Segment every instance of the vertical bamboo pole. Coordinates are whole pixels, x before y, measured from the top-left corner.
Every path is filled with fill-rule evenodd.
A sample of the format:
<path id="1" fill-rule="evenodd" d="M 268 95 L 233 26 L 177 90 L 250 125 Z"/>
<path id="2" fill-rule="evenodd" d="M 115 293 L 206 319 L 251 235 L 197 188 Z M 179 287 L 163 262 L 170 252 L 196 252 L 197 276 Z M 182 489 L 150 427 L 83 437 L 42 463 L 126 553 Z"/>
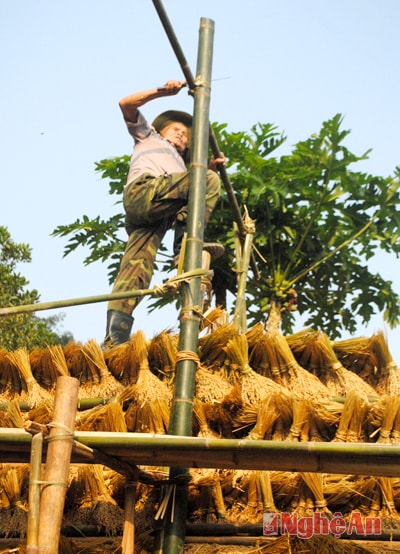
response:
<path id="1" fill-rule="evenodd" d="M 125 505 L 124 509 L 125 511 L 122 543 L 121 546 L 122 554 L 134 554 L 135 548 L 135 514 L 136 494 L 137 480 L 126 482 L 125 489 Z"/>
<path id="2" fill-rule="evenodd" d="M 255 224 L 246 211 L 244 219 L 244 225 L 246 229 L 246 233 L 244 242 L 239 239 L 238 237 L 236 249 L 237 259 L 237 274 L 238 284 L 233 321 L 240 332 L 245 332 L 247 328 L 246 298 L 245 297 L 249 265 L 252 248 L 253 239 L 255 231 Z"/>
<path id="3" fill-rule="evenodd" d="M 38 433 L 32 437 L 31 445 L 30 468 L 29 493 L 29 504 L 27 530 L 27 543 L 26 554 L 36 554 L 38 550 L 39 524 L 40 494 L 41 465 L 42 461 L 43 439 L 43 433 Z"/>
<path id="4" fill-rule="evenodd" d="M 214 22 L 203 17 L 200 21 L 196 87 L 194 91 L 194 111 L 192 131 L 190 185 L 187 234 L 184 267 L 187 271 L 201 267 L 204 226 L 206 179 L 208 166 L 209 128 L 209 113 L 211 74 L 211 67 L 213 48 Z M 183 303 L 179 344 L 178 361 L 176 368 L 176 374 L 174 396 L 170 419 L 169 434 L 191 436 L 193 403 L 199 328 L 199 317 L 196 311 L 201 304 L 201 277 L 191 280 L 182 287 L 182 297 Z M 176 554 L 183 551 L 186 529 L 187 500 L 188 496 L 187 477 L 188 473 L 186 468 L 172 467 L 170 471 L 170 477 L 176 484 L 173 497 L 174 501 L 166 518 L 164 545 L 163 553 Z"/>
<path id="5" fill-rule="evenodd" d="M 61 376 L 57 379 L 54 411 L 49 438 L 44 476 L 44 484 L 41 495 L 39 525 L 39 554 L 57 554 L 63 512 L 68 480 L 68 476 L 73 440 L 74 426 L 78 400 L 79 381 L 75 378 L 67 376 Z"/>

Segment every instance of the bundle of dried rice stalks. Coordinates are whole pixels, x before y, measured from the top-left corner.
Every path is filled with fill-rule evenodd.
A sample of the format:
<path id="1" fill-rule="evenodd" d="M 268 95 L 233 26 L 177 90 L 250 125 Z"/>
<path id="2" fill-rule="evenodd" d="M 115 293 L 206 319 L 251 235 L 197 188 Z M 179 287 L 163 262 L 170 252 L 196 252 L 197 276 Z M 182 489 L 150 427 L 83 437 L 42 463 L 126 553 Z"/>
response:
<path id="1" fill-rule="evenodd" d="M 23 386 L 20 374 L 15 371 L 14 365 L 9 358 L 7 349 L 0 349 L 0 402 L 7 402 L 19 396 Z"/>
<path id="2" fill-rule="evenodd" d="M 382 503 L 381 516 L 383 519 L 386 527 L 391 528 L 399 528 L 400 524 L 400 515 L 397 510 L 395 504 L 394 498 L 393 479 L 388 477 L 377 477 L 377 481 L 381 489 L 382 495 Z"/>
<path id="3" fill-rule="evenodd" d="M 14 400 L 9 402 L 5 408 L 0 410 L 0 427 L 9 428 L 23 428 L 24 424 L 24 419 L 21 411 L 19 405 L 18 401 Z"/>
<path id="4" fill-rule="evenodd" d="M 339 360 L 345 368 L 352 371 L 361 377 L 366 382 L 374 388 L 376 387 L 377 381 L 376 369 L 377 365 L 376 357 L 371 348 L 371 340 L 367 337 L 356 337 L 338 341 L 331 342 L 334 351 Z"/>
<path id="5" fill-rule="evenodd" d="M 266 337 L 265 346 L 268 352 L 275 351 L 275 355 L 277 360 L 280 377 L 280 383 L 293 393 L 296 397 L 300 398 L 319 399 L 328 398 L 330 394 L 326 386 L 322 384 L 320 380 L 298 364 L 284 336 L 280 334 L 276 334 L 271 337 Z"/>
<path id="6" fill-rule="evenodd" d="M 396 436 L 396 432 L 394 430 L 395 420 L 400 408 L 400 396 L 385 396 L 382 400 L 382 411 L 383 409 L 381 424 L 379 430 L 379 435 L 377 441 L 379 443 L 388 444 L 392 442 L 392 433 Z"/>
<path id="7" fill-rule="evenodd" d="M 324 475 L 320 473 L 306 472 L 301 472 L 300 474 L 302 478 L 314 496 L 315 502 L 315 507 L 316 511 L 326 514 L 327 516 L 331 516 L 332 514 L 328 507 L 327 501 L 325 498 L 323 489 L 324 489 L 323 483 L 324 479 Z"/>
<path id="8" fill-rule="evenodd" d="M 90 370 L 88 366 L 87 362 L 82 350 L 83 346 L 81 342 L 69 341 L 64 347 L 63 351 L 67 366 L 69 372 L 71 376 L 77 378 L 82 385 L 91 379 Z"/>
<path id="9" fill-rule="evenodd" d="M 201 365 L 199 365 L 196 371 L 195 380 L 195 393 L 197 398 L 203 402 L 220 402 L 229 394 L 232 389 L 232 384 L 222 375 L 218 372 L 213 372 Z"/>
<path id="10" fill-rule="evenodd" d="M 122 403 L 130 402 L 129 406 L 125 414 L 128 431 L 135 432 L 166 432 L 168 428 L 170 411 L 170 407 L 172 400 L 172 392 L 165 382 L 164 382 L 151 372 L 148 359 L 147 345 L 143 331 L 137 331 L 131 338 L 135 352 L 135 358 L 139 366 L 139 371 L 136 383 L 128 386 L 118 395 L 117 400 Z"/>
<path id="11" fill-rule="evenodd" d="M 121 532 L 124 516 L 123 511 L 112 497 L 106 485 L 102 466 L 97 464 L 89 465 L 79 465 L 78 478 L 83 481 L 85 494 L 80 506 L 79 507 L 79 519 L 86 523 L 90 522 L 100 527 L 104 527 L 106 535 L 115 535 Z"/>
<path id="12" fill-rule="evenodd" d="M 85 411 L 78 413 L 76 418 L 75 427 L 77 430 L 88 431 L 116 432 L 127 432 L 128 430 L 126 425 L 125 416 L 120 403 L 114 400 L 104 405 L 100 405 Z"/>
<path id="13" fill-rule="evenodd" d="M 111 374 L 106 364 L 101 347 L 94 339 L 90 339 L 83 347 L 82 350 L 92 374 L 94 377 L 94 384 L 90 395 L 96 396 L 111 397 L 119 393 L 123 389 L 123 385 Z"/>
<path id="14" fill-rule="evenodd" d="M 400 394 L 400 371 L 396 363 L 395 363 L 389 350 L 387 339 L 382 331 L 379 331 L 370 338 L 370 347 L 376 358 L 377 364 L 377 377 L 376 390 L 377 394 L 396 395 Z"/>
<path id="15" fill-rule="evenodd" d="M 37 406 L 43 402 L 48 402 L 52 401 L 52 395 L 45 389 L 41 387 L 34 377 L 31 369 L 28 351 L 24 347 L 8 353 L 8 358 L 18 371 L 22 379 L 24 386 L 20 399 L 25 401 L 32 407 Z"/>
<path id="16" fill-rule="evenodd" d="M 132 336 L 129 341 L 113 347 L 104 351 L 103 353 L 106 364 L 108 368 L 114 377 L 125 386 L 136 382 L 138 371 L 136 360 L 134 358 L 134 350 L 132 340 Z"/>
<path id="17" fill-rule="evenodd" d="M 255 372 L 249 365 L 247 336 L 244 334 L 238 334 L 230 339 L 223 349 L 226 354 L 226 358 L 225 368 L 229 381 L 233 384 L 239 384 L 241 388 L 242 399 L 246 403 L 252 404 L 260 402 L 269 396 L 274 393 L 280 393 L 283 397 L 289 394 L 287 390 L 270 379 Z"/>
<path id="18" fill-rule="evenodd" d="M 173 382 L 175 377 L 176 361 L 176 357 L 178 350 L 178 335 L 172 335 L 170 330 L 164 330 L 153 338 L 150 342 L 148 349 L 149 367 L 160 379 L 165 381 L 170 386 Z"/>
<path id="19" fill-rule="evenodd" d="M 364 442 L 364 438 L 366 441 L 366 434 L 364 430 L 366 424 L 368 411 L 368 403 L 367 399 L 362 397 L 354 390 L 350 390 L 346 397 L 339 423 L 335 436 L 332 442 Z"/>
<path id="20" fill-rule="evenodd" d="M 206 367 L 219 369 L 223 366 L 226 358 L 226 353 L 224 349 L 230 339 L 231 339 L 238 334 L 237 327 L 233 324 L 225 324 L 216 328 L 209 334 L 199 338 L 199 350 L 198 352 L 201 363 Z"/>
<path id="21" fill-rule="evenodd" d="M 312 365 L 317 369 L 317 377 L 326 385 L 332 396 L 345 396 L 349 390 L 356 390 L 362 395 L 372 397 L 376 397 L 376 391 L 356 374 L 346 369 L 339 361 L 336 356 L 328 336 L 324 333 L 318 332 L 315 336 L 310 345 L 310 349 Z"/>
<path id="22" fill-rule="evenodd" d="M 27 500 L 22 495 L 22 489 L 26 489 L 25 483 L 29 472 L 29 467 L 26 465 L 21 465 L 16 467 L 10 466 L 7 471 L 1 474 L 0 487 L 3 491 L 3 501 L 6 496 L 8 505 L 6 517 L 2 518 L 2 522 L 1 531 L 7 536 L 16 536 L 25 537 L 27 525 L 27 515 L 28 511 Z"/>
<path id="23" fill-rule="evenodd" d="M 274 394 L 271 396 L 263 400 L 257 410 L 257 418 L 256 423 L 252 430 L 248 433 L 248 438 L 252 440 L 261 440 L 265 439 L 267 435 L 271 438 L 273 427 L 280 415 L 279 408 L 279 395 Z"/>
<path id="24" fill-rule="evenodd" d="M 227 325 L 229 321 L 229 313 L 223 308 L 219 306 L 215 307 L 212 307 L 205 311 L 201 319 L 200 326 L 200 332 L 205 331 L 211 332 L 215 328 L 223 325 Z"/>
<path id="25" fill-rule="evenodd" d="M 308 441 L 308 427 L 310 404 L 308 400 L 304 399 L 295 399 L 293 402 L 293 417 L 291 426 L 286 440 L 299 442 L 302 441 Z"/>

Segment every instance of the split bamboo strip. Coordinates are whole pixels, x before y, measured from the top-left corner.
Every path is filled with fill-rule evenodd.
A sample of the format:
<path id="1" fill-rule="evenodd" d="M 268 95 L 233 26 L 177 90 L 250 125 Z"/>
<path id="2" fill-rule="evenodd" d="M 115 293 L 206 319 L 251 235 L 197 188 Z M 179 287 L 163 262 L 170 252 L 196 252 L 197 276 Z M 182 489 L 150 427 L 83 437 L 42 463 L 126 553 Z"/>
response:
<path id="1" fill-rule="evenodd" d="M 43 433 L 37 433 L 32 439 L 31 447 L 30 470 L 29 495 L 29 505 L 27 529 L 27 547 L 26 554 L 37 554 L 39 545 L 39 525 L 40 503 L 40 486 L 42 461 L 43 439 Z"/>

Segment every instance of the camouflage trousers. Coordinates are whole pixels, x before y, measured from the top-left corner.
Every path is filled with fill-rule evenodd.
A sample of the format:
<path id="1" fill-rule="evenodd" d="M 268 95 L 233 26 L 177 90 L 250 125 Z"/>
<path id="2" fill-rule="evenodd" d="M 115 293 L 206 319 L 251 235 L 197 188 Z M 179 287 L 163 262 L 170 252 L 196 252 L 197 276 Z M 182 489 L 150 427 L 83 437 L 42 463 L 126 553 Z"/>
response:
<path id="1" fill-rule="evenodd" d="M 174 254 L 178 254 L 181 240 L 186 229 L 186 224 L 188 208 L 189 182 L 189 172 L 164 175 L 156 178 L 150 174 L 145 174 L 125 187 L 123 200 L 126 217 L 126 229 L 129 236 L 116 280 L 112 290 L 113 293 L 149 288 L 154 269 L 155 258 L 164 236 L 168 229 L 175 227 Z M 220 192 L 220 179 L 217 173 L 208 169 L 206 183 L 205 208 L 205 224 L 206 224 L 218 200 Z M 133 310 L 140 301 L 141 297 L 109 301 L 108 310 L 116 310 L 131 314 Z"/>

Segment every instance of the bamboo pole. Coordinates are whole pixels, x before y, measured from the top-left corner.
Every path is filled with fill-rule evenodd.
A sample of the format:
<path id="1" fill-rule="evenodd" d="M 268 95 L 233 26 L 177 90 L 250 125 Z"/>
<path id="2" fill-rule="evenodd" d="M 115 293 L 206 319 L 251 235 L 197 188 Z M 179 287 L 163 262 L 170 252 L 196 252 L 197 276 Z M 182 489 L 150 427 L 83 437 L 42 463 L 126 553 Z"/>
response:
<path id="1" fill-rule="evenodd" d="M 48 440 L 48 446 L 44 477 L 44 485 L 41 496 L 39 524 L 39 554 L 57 554 L 64 506 L 72 447 L 74 426 L 78 399 L 79 381 L 75 378 L 67 376 L 60 376 L 57 380 L 53 421 L 50 425 L 51 429 Z"/>
<path id="2" fill-rule="evenodd" d="M 29 313 L 51 309 L 56 309 L 66 307 L 70 307 L 87 304 L 96 303 L 128 298 L 140 297 L 148 295 L 152 295 L 159 296 L 164 291 L 173 290 L 174 286 L 189 279 L 200 277 L 206 273 L 200 269 L 195 269 L 193 272 L 189 272 L 177 275 L 166 281 L 161 285 L 156 286 L 152 289 L 148 289 L 111 293 L 100 295 L 74 298 L 26 305 L 22 305 L 0 308 L 0 317 L 15 315 L 23 313 Z"/>
<path id="3" fill-rule="evenodd" d="M 196 82 L 177 38 L 161 0 L 152 0 L 171 45 L 180 65 L 189 88 L 189 93 L 192 95 L 196 87 Z M 247 233 L 243 224 L 242 217 L 233 188 L 231 184 L 225 166 L 220 166 L 219 171 L 228 199 L 233 215 L 235 221 L 240 235 L 243 241 Z M 219 158 L 220 150 L 213 130 L 210 124 L 209 131 L 209 143 L 214 156 Z M 253 252 L 251 252 L 250 261 L 255 279 L 258 280 L 260 276 L 255 260 Z"/>
<path id="4" fill-rule="evenodd" d="M 192 130 L 190 179 L 187 233 L 184 264 L 184 269 L 189 271 L 201 266 L 204 229 L 206 184 L 208 160 L 209 113 L 212 57 L 213 51 L 214 22 L 203 17 L 200 22 L 197 67 L 197 81 L 194 93 L 194 110 Z M 201 304 L 201 279 L 194 279 L 182 285 L 182 308 L 180 322 L 180 332 L 173 403 L 171 410 L 170 423 L 168 431 L 171 435 L 191 435 L 192 425 L 193 400 L 195 391 L 195 376 L 198 360 L 197 355 L 200 319 L 198 313 L 198 308 Z M 170 467 L 170 478 L 174 485 L 174 495 L 165 519 L 164 542 L 163 553 L 174 554 L 183 551 L 187 511 L 189 474 L 187 468 L 177 467 Z"/>
<path id="5" fill-rule="evenodd" d="M 268 470 L 302 472 L 302 471 L 341 474 L 350 474 L 395 477 L 399 476 L 400 446 L 393 444 L 371 443 L 298 442 L 292 441 L 210 438 L 134 433 L 75 431 L 75 441 L 128 464 L 171 467 L 178 463 L 184 467 L 229 469 Z M 31 434 L 22 429 L 0 428 L 0 458 L 3 463 L 29 463 Z M 76 449 L 71 460 L 72 463 L 97 463 Z"/>
<path id="6" fill-rule="evenodd" d="M 27 530 L 27 543 L 26 554 L 36 554 L 38 551 L 39 527 L 40 492 L 41 466 L 42 461 L 43 439 L 43 433 L 38 433 L 32 438 L 31 445 L 30 468 L 29 491 L 29 504 Z"/>
<path id="7" fill-rule="evenodd" d="M 247 329 L 247 323 L 246 300 L 245 296 L 249 265 L 252 248 L 253 239 L 255 231 L 255 223 L 249 216 L 246 209 L 244 224 L 247 230 L 244 242 L 238 240 L 238 245 L 236 250 L 237 254 L 237 266 L 238 284 L 233 321 L 240 332 L 245 332 Z"/>

